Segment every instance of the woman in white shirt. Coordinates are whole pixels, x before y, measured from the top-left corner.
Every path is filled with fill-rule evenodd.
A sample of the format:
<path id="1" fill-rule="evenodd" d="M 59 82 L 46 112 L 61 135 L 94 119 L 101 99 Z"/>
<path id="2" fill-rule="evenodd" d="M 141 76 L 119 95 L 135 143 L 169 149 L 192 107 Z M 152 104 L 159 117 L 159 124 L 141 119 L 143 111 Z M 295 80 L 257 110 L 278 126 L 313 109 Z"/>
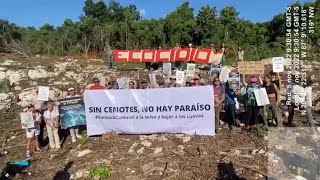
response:
<path id="1" fill-rule="evenodd" d="M 79 126 L 75 126 L 70 128 L 70 133 L 72 140 L 72 142 L 76 142 L 77 137 L 78 139 L 82 138 L 80 134 L 79 136 Z M 75 89 L 72 87 L 68 89 L 68 96 L 67 94 L 66 98 L 79 97 L 79 95 L 77 95 Z"/>
<path id="2" fill-rule="evenodd" d="M 48 102 L 47 106 L 48 108 L 49 109 L 44 112 L 44 118 L 46 125 L 49 141 L 50 148 L 53 149 L 60 149 L 60 140 L 58 132 L 59 128 L 59 112 L 57 108 L 54 108 L 54 106 L 52 102 Z"/>
<path id="3" fill-rule="evenodd" d="M 40 148 L 38 137 L 38 136 L 40 133 L 40 129 L 41 117 L 40 113 L 39 113 L 35 111 L 35 107 L 33 105 L 29 105 L 31 106 L 28 106 L 28 117 L 32 118 L 34 125 L 34 127 L 32 128 L 26 128 L 27 146 L 27 157 L 29 158 L 31 155 L 31 147 L 32 139 L 35 138 L 36 150 L 37 151 L 41 151 Z"/>

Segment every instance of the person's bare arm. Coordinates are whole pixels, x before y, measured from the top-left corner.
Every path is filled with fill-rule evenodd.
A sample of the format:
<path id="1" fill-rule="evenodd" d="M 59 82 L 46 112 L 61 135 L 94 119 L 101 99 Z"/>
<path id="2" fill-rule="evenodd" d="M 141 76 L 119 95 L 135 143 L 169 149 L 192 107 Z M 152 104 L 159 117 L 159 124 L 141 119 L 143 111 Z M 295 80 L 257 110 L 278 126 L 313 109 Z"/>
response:
<path id="1" fill-rule="evenodd" d="M 280 102 L 280 98 L 281 100 L 280 96 L 281 98 L 280 92 L 276 85 L 277 84 L 273 84 L 274 88 L 276 91 L 276 95 L 277 99 L 276 97 L 277 103 L 278 105 Z"/>
<path id="2" fill-rule="evenodd" d="M 54 126 L 55 128 L 59 128 L 60 124 L 59 126 L 59 116 L 58 116 L 54 118 Z"/>
<path id="3" fill-rule="evenodd" d="M 278 89 L 280 93 L 282 89 L 282 84 L 280 75 L 279 74 L 278 72 L 277 74 L 279 82 L 279 86 Z"/>
<path id="4" fill-rule="evenodd" d="M 245 74 L 243 74 L 243 82 L 245 88 L 248 84 L 246 83 Z"/>

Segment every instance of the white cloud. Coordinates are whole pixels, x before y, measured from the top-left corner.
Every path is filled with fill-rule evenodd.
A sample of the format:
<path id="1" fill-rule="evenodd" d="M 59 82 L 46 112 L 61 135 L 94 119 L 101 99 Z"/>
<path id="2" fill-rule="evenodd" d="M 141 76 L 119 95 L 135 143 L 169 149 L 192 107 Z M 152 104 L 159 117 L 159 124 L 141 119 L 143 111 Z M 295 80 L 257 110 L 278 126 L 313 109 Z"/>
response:
<path id="1" fill-rule="evenodd" d="M 146 14 L 146 10 L 145 9 L 141 9 L 139 10 L 140 16 L 145 16 Z"/>

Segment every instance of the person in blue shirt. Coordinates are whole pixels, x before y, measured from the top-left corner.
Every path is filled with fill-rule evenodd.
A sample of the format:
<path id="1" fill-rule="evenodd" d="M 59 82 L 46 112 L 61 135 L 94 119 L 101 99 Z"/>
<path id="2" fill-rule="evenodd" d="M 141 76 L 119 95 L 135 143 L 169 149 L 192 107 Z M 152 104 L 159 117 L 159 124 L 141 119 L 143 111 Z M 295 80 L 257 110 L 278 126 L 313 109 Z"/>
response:
<path id="1" fill-rule="evenodd" d="M 258 80 L 255 76 L 251 77 L 249 82 L 250 82 L 249 86 L 245 89 L 244 89 L 242 93 L 242 97 L 244 98 L 246 106 L 246 114 L 245 127 L 244 131 L 246 132 L 249 130 L 250 126 L 250 122 L 254 123 L 252 124 L 254 125 L 258 124 L 258 117 L 260 109 L 258 105 L 257 106 L 256 98 L 254 94 L 254 91 L 259 88 L 258 84 Z"/>
<path id="2" fill-rule="evenodd" d="M 231 88 L 228 82 L 227 81 L 225 85 L 226 89 L 225 95 L 226 99 L 225 102 L 226 112 L 228 120 L 229 127 L 230 131 L 232 130 L 232 126 L 235 126 L 236 124 L 236 102 L 235 98 L 237 97 L 237 90 Z"/>

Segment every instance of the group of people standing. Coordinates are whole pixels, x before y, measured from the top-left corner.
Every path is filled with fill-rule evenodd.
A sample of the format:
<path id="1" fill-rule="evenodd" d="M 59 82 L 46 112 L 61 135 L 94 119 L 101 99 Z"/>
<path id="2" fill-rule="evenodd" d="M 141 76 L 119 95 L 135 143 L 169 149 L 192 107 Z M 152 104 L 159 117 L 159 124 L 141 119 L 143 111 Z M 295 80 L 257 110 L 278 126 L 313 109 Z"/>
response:
<path id="1" fill-rule="evenodd" d="M 237 104 L 244 104 L 244 117 L 242 122 L 244 125 L 242 132 L 246 133 L 250 130 L 252 126 L 262 123 L 269 127 L 269 125 L 276 126 L 283 126 L 282 109 L 282 102 L 289 99 L 281 99 L 281 92 L 283 87 L 282 85 L 280 75 L 272 72 L 268 75 L 265 75 L 263 79 L 259 76 L 251 76 L 247 84 L 245 80 L 245 76 L 243 76 L 243 85 L 242 89 L 238 87 L 236 88 L 229 85 L 229 82 L 221 83 L 219 78 L 214 79 L 214 84 L 216 123 L 216 133 L 218 133 L 221 114 L 221 110 L 224 108 L 228 125 L 231 131 L 236 124 L 236 119 L 240 120 L 240 114 L 239 107 L 236 107 Z M 301 85 L 297 82 L 302 82 L 297 77 L 293 82 L 293 88 L 290 90 L 294 96 L 289 98 L 292 100 L 290 104 L 286 103 L 289 113 L 287 122 L 287 126 L 295 126 L 293 123 L 293 117 L 295 108 L 299 107 L 301 109 L 305 109 L 308 122 L 310 126 L 314 130 L 314 123 L 311 109 L 312 105 L 311 95 L 312 89 L 312 82 L 310 78 L 307 78 L 307 81 L 304 86 Z M 265 88 L 270 104 L 263 106 L 259 106 L 257 103 L 257 99 L 254 93 L 254 91 L 260 88 Z M 302 108 L 303 104 L 305 104 L 304 108 Z M 258 120 L 263 119 L 263 122 Z"/>
<path id="2" fill-rule="evenodd" d="M 47 134 L 47 138 L 49 142 L 49 146 L 52 150 L 61 148 L 61 143 L 60 139 L 61 139 L 59 112 L 58 108 L 54 102 L 50 100 L 47 102 L 36 100 L 35 99 L 35 103 L 29 105 L 27 112 L 33 120 L 34 124 L 34 128 L 26 128 L 27 146 L 27 157 L 30 157 L 32 153 L 32 143 L 35 139 L 36 152 L 40 152 L 42 146 L 45 146 L 46 142 L 44 135 L 45 129 Z M 75 126 L 68 129 L 71 136 L 71 141 L 74 142 L 78 139 L 82 138 L 79 132 L 79 126 Z M 80 96 L 81 95 L 77 95 L 75 88 L 72 87 L 68 89 L 68 95 L 64 98 L 68 98 Z"/>

